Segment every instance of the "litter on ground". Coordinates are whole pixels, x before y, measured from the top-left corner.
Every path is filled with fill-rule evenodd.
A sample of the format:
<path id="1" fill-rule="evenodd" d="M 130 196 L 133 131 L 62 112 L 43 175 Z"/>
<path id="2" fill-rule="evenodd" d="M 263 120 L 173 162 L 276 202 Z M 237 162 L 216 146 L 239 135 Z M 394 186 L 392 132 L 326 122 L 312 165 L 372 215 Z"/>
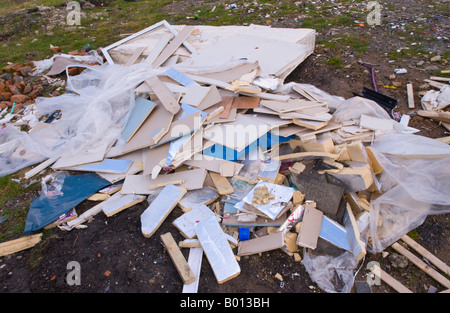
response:
<path id="1" fill-rule="evenodd" d="M 240 275 L 239 257 L 280 249 L 304 266 L 313 281 L 325 292 L 350 292 L 355 283 L 355 274 L 368 253 L 381 253 L 390 246 L 422 269 L 446 289 L 450 289 L 449 267 L 406 235 L 424 222 L 428 215 L 450 213 L 450 152 L 448 137 L 437 140 L 417 135 L 418 130 L 409 126 L 406 118 L 398 119 L 391 115 L 394 103 L 376 90 L 366 89 L 361 94 L 347 99 L 329 94 L 309 84 L 285 83 L 285 78 L 315 50 L 315 30 L 302 28 L 288 29 L 265 26 L 196 26 L 174 25 L 161 21 L 104 48 L 81 56 L 56 54 L 50 59 L 29 64 L 26 69 L 16 64 L 9 65 L 3 71 L 42 76 L 65 93 L 43 98 L 38 86 L 25 86 L 28 92 L 12 96 L 4 105 L 0 118 L 0 175 L 4 176 L 29 167 L 23 178 L 40 177 L 42 188 L 40 196 L 32 201 L 22 239 L 0 244 L 0 257 L 38 244 L 44 227 L 58 227 L 62 231 L 86 228 L 90 219 L 98 214 L 112 215 L 125 214 L 135 204 L 148 202 L 148 207 L 140 217 L 142 237 L 151 238 L 174 209 L 184 213 L 174 221 L 172 232 L 180 232 L 185 239 L 177 244 L 170 232 L 160 236 L 180 276 L 184 292 L 197 292 L 203 253 L 220 285 Z M 418 115 L 440 121 L 449 130 L 450 114 L 444 110 L 450 103 L 449 79 L 431 76 L 427 83 L 434 88 L 424 93 Z M 370 270 L 398 292 L 410 292 L 407 288 L 379 268 L 375 267 Z M 431 271 L 398 242 L 420 251 L 439 269 Z M 79 215 L 73 209 L 88 198 L 99 203 Z M 407 85 L 409 107 L 415 109 L 413 85 Z M 51 77 L 66 72 L 67 82 Z M 179 250 L 188 247 L 189 260 Z M 276 277 L 283 283 L 283 277 L 278 273 Z"/>

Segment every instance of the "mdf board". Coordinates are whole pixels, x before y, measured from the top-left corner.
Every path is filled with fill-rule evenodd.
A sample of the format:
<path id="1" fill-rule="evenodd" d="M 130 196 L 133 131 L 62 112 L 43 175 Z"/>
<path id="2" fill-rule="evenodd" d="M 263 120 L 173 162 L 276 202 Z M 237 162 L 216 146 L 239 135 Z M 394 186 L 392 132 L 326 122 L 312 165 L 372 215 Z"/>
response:
<path id="1" fill-rule="evenodd" d="M 140 218 L 141 222 L 141 230 L 144 237 L 149 238 L 153 235 L 184 195 L 186 193 L 186 189 L 182 188 L 170 184 L 165 186 L 162 190 L 145 211 L 141 214 Z"/>
<path id="2" fill-rule="evenodd" d="M 203 255 L 203 250 L 201 246 L 199 247 L 194 247 L 190 248 L 188 259 L 188 264 L 193 272 L 195 277 L 196 278 L 194 282 L 188 284 L 184 284 L 183 286 L 182 293 L 195 293 L 198 291 L 199 279 L 201 271 L 201 267 Z"/>
<path id="3" fill-rule="evenodd" d="M 125 154 L 137 150 L 151 146 L 155 144 L 169 131 L 174 115 L 168 111 L 164 109 L 160 103 L 158 103 L 150 115 L 131 139 L 123 146 L 122 154 Z"/>
<path id="4" fill-rule="evenodd" d="M 129 195 L 124 195 L 116 200 L 108 203 L 104 205 L 102 209 L 105 215 L 108 217 L 112 216 L 120 212 L 141 202 L 145 200 L 148 197 L 141 195 L 137 195 L 127 194 Z"/>
<path id="5" fill-rule="evenodd" d="M 297 245 L 308 248 L 315 249 L 317 246 L 318 239 L 320 235 L 322 223 L 323 213 L 320 211 L 309 205 L 306 205 L 302 223 L 299 234 L 297 238 Z"/>
<path id="6" fill-rule="evenodd" d="M 53 164 L 52 169 L 62 169 L 86 164 L 91 163 L 98 162 L 102 161 L 107 151 L 109 145 L 105 144 L 102 144 L 97 146 L 92 149 L 87 149 L 80 152 L 74 155 L 62 156 Z"/>
<path id="7" fill-rule="evenodd" d="M 146 119 L 154 108 L 155 107 L 155 103 L 139 96 L 135 101 L 135 105 L 130 113 L 127 123 L 122 133 L 122 139 L 127 142 L 129 141 Z"/>
<path id="8" fill-rule="evenodd" d="M 196 112 L 183 117 L 176 120 L 172 123 L 167 133 L 161 138 L 157 144 L 152 146 L 152 147 L 166 143 L 175 140 L 192 133 L 200 128 L 203 122 L 202 115 L 203 112 Z"/>
<path id="9" fill-rule="evenodd" d="M 153 67 L 157 68 L 167 60 L 178 48 L 186 39 L 194 29 L 194 26 L 192 26 L 188 25 L 183 28 L 167 46 L 163 49 L 159 55 L 152 64 Z"/>
<path id="10" fill-rule="evenodd" d="M 145 83 L 151 88 L 153 92 L 160 101 L 166 110 L 173 114 L 175 114 L 179 111 L 180 107 L 177 100 L 170 90 L 166 87 L 156 75 L 145 80 Z"/>
<path id="11" fill-rule="evenodd" d="M 164 234 L 160 236 L 163 243 L 178 272 L 183 280 L 184 284 L 190 284 L 195 282 L 196 278 L 190 267 L 188 263 L 181 252 L 174 239 L 170 232 Z"/>
<path id="12" fill-rule="evenodd" d="M 32 235 L 26 236 L 21 237 L 17 239 L 1 243 L 0 244 L 0 257 L 1 257 L 20 251 L 31 248 L 32 247 L 39 243 L 43 234 L 41 233 L 40 233 Z"/>
<path id="13" fill-rule="evenodd" d="M 255 254 L 283 248 L 284 244 L 284 233 L 280 232 L 276 232 L 271 234 L 253 239 L 242 241 L 241 240 L 238 246 L 238 256 L 243 256 Z"/>
<path id="14" fill-rule="evenodd" d="M 169 174 L 159 175 L 156 179 L 152 179 L 150 176 L 142 175 L 127 175 L 124 181 L 123 187 L 121 191 L 122 194 L 151 194 L 155 192 L 155 187 L 151 188 L 149 186 L 163 186 L 164 184 L 168 184 L 175 181 L 180 182 L 181 186 L 189 190 L 201 189 L 203 187 L 203 183 L 206 177 L 206 171 L 203 169 L 196 169 L 192 170 L 189 170 L 177 172 Z"/>
<path id="15" fill-rule="evenodd" d="M 227 178 L 220 175 L 220 174 L 213 172 L 209 172 L 210 176 L 219 194 L 222 195 L 233 194 L 234 190 Z"/>
<path id="16" fill-rule="evenodd" d="M 221 64 L 228 61 L 246 59 L 252 62 L 258 61 L 262 71 L 270 75 L 281 75 L 289 65 L 297 60 L 304 58 L 308 54 L 306 46 L 270 38 L 266 38 L 244 34 L 235 34 L 227 37 L 205 46 L 198 49 L 196 54 L 191 57 L 193 65 L 204 66 L 216 64 Z"/>
<path id="17" fill-rule="evenodd" d="M 225 177 L 231 177 L 237 175 L 244 165 L 245 164 L 230 161 L 211 157 L 206 156 L 199 153 L 194 155 L 193 155 L 191 159 L 185 161 L 184 164 L 187 165 L 205 169 L 211 172 L 219 173 Z M 231 173 L 229 172 L 224 172 L 225 167 L 227 169 L 232 169 Z"/>
<path id="18" fill-rule="evenodd" d="M 148 148 L 144 150 L 143 155 L 143 174 L 146 176 L 152 175 L 152 178 L 155 178 L 165 164 L 169 153 L 170 143 L 168 143 L 152 148 Z"/>
<path id="19" fill-rule="evenodd" d="M 130 167 L 133 162 L 129 160 L 109 159 L 104 159 L 102 162 L 98 162 L 75 167 L 65 168 L 69 170 L 80 171 L 85 171 L 96 172 L 116 174 L 122 174 L 126 172 Z"/>
<path id="20" fill-rule="evenodd" d="M 196 233 L 205 254 L 211 266 L 218 283 L 221 284 L 239 275 L 240 273 L 240 267 L 237 261 L 222 229 L 217 221 L 212 217 L 196 223 L 194 227 Z"/>
<path id="21" fill-rule="evenodd" d="M 267 100 L 261 100 L 260 104 L 264 107 L 268 108 L 279 113 L 286 113 L 299 110 L 311 108 L 324 106 L 325 103 L 316 101 L 312 101 L 297 99 L 290 99 L 285 102 L 281 101 Z"/>
<path id="22" fill-rule="evenodd" d="M 250 144 L 254 142 L 263 135 L 270 131 L 271 126 L 267 124 L 259 122 L 255 122 L 251 115 L 236 114 L 236 120 L 222 125 L 215 125 L 204 131 L 204 138 L 237 151 L 241 151 Z"/>
<path id="23" fill-rule="evenodd" d="M 174 220 L 173 224 L 180 232 L 185 238 L 190 239 L 194 238 L 196 235 L 194 228 L 194 225 L 198 222 L 209 217 L 215 217 L 218 222 L 221 219 L 213 213 L 211 209 L 202 203 L 198 205 L 194 206 L 190 210 Z"/>

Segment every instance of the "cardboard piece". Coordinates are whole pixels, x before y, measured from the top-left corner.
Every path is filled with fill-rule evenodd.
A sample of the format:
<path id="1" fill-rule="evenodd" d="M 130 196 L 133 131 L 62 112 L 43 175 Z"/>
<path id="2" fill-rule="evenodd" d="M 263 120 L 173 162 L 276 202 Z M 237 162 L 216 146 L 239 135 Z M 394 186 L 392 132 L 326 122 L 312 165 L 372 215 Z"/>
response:
<path id="1" fill-rule="evenodd" d="M 141 222 L 141 230 L 144 237 L 149 238 L 152 236 L 170 213 L 184 195 L 186 193 L 186 189 L 169 184 L 170 185 L 165 186 L 162 190 L 145 211 L 141 214 L 140 218 Z"/>

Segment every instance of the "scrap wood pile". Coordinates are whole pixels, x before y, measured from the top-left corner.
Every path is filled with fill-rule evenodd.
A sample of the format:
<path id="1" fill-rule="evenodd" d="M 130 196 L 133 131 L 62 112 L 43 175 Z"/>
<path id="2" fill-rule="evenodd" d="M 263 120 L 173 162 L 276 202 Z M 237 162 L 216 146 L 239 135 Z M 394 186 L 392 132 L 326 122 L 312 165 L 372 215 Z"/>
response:
<path id="1" fill-rule="evenodd" d="M 440 141 L 416 135 L 417 130 L 395 120 L 375 102 L 362 97 L 344 98 L 331 95 L 309 84 L 284 83 L 285 78 L 313 52 L 315 32 L 310 29 L 281 29 L 264 26 L 177 26 L 163 21 L 102 49 L 106 64 L 94 66 L 83 65 L 84 70 L 78 75 L 68 77 L 66 95 L 36 98 L 35 111 L 42 116 L 58 113 L 54 119 L 36 122 L 29 132 L 22 132 L 8 122 L 1 131 L 1 171 L 4 175 L 35 164 L 24 176 L 29 179 L 45 170 L 41 194 L 30 206 L 24 235 L 39 236 L 41 228 L 57 226 L 63 230 L 87 227 L 86 223 L 98 213 L 108 217 L 126 213 L 126 209 L 147 200 L 148 206 L 141 216 L 141 232 L 145 238 L 151 238 L 173 210 L 181 209 L 183 214 L 173 222 L 174 232 L 179 231 L 185 239 L 177 244 L 169 231 L 161 239 L 185 283 L 183 291 L 196 292 L 202 255 L 206 255 L 218 282 L 223 283 L 240 274 L 239 257 L 279 249 L 301 262 L 318 286 L 328 292 L 349 292 L 353 285 L 355 271 L 368 251 L 377 253 L 394 244 L 408 232 L 420 225 L 428 215 L 449 212 L 449 147 Z M 74 208 L 85 199 L 100 202 L 78 216 Z M 190 248 L 188 262 L 179 250 L 184 247 Z M 341 286 L 333 286 L 338 279 Z"/>

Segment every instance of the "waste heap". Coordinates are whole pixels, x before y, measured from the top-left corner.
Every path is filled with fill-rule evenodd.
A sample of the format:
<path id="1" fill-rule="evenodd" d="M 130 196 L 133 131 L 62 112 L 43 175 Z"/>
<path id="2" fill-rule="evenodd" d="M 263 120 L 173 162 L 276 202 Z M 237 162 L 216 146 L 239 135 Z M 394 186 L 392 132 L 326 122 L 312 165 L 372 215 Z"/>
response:
<path id="1" fill-rule="evenodd" d="M 66 93 L 57 97 L 37 97 L 33 109 L 36 120 L 29 131 L 20 131 L 16 125 L 5 120 L 0 135 L 0 174 L 5 175 L 35 164 L 24 176 L 29 179 L 50 166 L 52 172 L 43 178 L 41 195 L 31 205 L 23 235 L 33 235 L 51 225 L 67 231 L 82 227 L 92 216 L 102 213 L 106 215 L 125 214 L 127 208 L 147 200 L 149 205 L 141 216 L 142 236 L 151 237 L 174 208 L 185 212 L 173 222 L 174 230 L 181 232 L 185 240 L 175 245 L 170 232 L 160 237 L 178 268 L 198 268 L 176 254 L 180 247 L 190 247 L 192 254 L 205 254 L 219 283 L 224 283 L 240 274 L 239 257 L 279 249 L 302 261 L 312 279 L 326 292 L 350 292 L 354 282 L 354 272 L 368 252 L 379 253 L 421 224 L 429 214 L 450 213 L 450 148 L 444 142 L 416 135 L 417 130 L 395 120 L 377 102 L 358 96 L 348 99 L 331 95 L 309 84 L 284 83 L 285 78 L 314 51 L 315 30 L 309 29 L 284 29 L 265 26 L 195 26 L 171 25 L 164 20 L 101 50 L 106 61 L 97 65 L 53 59 L 47 66 L 58 73 L 70 67 L 82 68 L 79 75 L 68 75 Z M 195 291 L 199 273 L 179 270 L 186 291 Z M 73 208 L 86 199 L 96 199 L 99 203 L 79 216 Z M 334 285 L 334 274 L 344 283 L 339 288 Z"/>

